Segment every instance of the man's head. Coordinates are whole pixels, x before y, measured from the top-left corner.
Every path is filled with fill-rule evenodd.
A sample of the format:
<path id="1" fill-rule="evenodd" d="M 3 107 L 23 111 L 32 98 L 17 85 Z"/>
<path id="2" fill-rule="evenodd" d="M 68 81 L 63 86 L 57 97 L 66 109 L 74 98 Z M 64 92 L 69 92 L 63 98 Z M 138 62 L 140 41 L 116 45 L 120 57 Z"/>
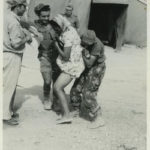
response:
<path id="1" fill-rule="evenodd" d="M 92 30 L 87 30 L 81 37 L 81 45 L 86 48 L 91 47 L 93 44 L 94 46 L 94 44 L 96 41 L 96 35 L 94 31 Z"/>
<path id="2" fill-rule="evenodd" d="M 73 10 L 73 6 L 70 4 L 68 4 L 65 9 L 65 15 L 69 17 L 72 15 Z"/>
<path id="3" fill-rule="evenodd" d="M 38 16 L 40 21 L 44 24 L 47 24 L 49 22 L 50 12 L 50 7 L 51 6 L 47 5 L 40 3 L 40 4 L 36 6 L 34 10 L 36 15 Z"/>
<path id="4" fill-rule="evenodd" d="M 11 10 L 12 11 L 13 11 L 19 16 L 23 16 L 23 14 L 24 14 L 26 10 L 27 4 L 26 0 L 7 0 L 7 2 Z"/>

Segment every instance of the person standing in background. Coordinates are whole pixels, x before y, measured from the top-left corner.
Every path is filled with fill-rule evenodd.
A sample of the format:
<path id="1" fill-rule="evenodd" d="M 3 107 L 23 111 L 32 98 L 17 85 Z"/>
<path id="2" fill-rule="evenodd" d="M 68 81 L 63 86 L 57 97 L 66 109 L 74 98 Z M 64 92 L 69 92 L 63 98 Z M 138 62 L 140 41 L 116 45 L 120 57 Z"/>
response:
<path id="1" fill-rule="evenodd" d="M 65 11 L 65 13 L 61 15 L 65 16 L 74 28 L 77 29 L 77 30 L 79 34 L 79 21 L 77 16 L 73 14 L 73 9 L 74 9 L 72 4 L 70 3 L 66 6 Z"/>

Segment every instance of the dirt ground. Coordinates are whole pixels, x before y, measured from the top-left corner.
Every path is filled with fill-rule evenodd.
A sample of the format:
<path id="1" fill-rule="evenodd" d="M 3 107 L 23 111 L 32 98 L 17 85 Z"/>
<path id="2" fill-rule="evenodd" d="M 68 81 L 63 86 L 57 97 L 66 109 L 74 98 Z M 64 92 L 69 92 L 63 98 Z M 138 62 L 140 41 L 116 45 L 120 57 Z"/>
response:
<path id="1" fill-rule="evenodd" d="M 98 99 L 101 104 L 103 112 L 103 118 L 105 121 L 105 126 L 97 129 L 88 129 L 89 122 L 86 121 L 80 118 L 74 118 L 73 123 L 69 125 L 56 125 L 56 121 L 59 117 L 55 112 L 43 110 L 42 99 L 42 87 L 43 81 L 39 69 L 39 62 L 37 59 L 37 51 L 29 49 L 25 52 L 22 69 L 18 85 L 16 99 L 16 106 L 20 115 L 20 124 L 14 127 L 6 126 L 3 127 L 3 150 L 146 150 L 146 49 L 141 49 L 131 45 L 125 45 L 120 53 L 115 53 L 113 49 L 109 47 L 105 47 L 106 60 L 107 70 L 98 94 Z"/>

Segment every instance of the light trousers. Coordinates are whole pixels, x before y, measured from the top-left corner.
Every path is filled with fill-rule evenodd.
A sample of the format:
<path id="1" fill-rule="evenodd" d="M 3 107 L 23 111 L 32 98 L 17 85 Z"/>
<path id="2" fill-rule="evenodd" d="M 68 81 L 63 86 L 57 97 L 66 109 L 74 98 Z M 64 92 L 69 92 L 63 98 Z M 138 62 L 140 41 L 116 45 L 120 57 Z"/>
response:
<path id="1" fill-rule="evenodd" d="M 17 54 L 10 52 L 4 52 L 3 55 L 3 87 L 3 119 L 7 120 L 10 119 L 13 114 L 13 110 L 14 96 L 13 96 L 15 92 L 19 76 L 21 69 L 22 54 Z"/>

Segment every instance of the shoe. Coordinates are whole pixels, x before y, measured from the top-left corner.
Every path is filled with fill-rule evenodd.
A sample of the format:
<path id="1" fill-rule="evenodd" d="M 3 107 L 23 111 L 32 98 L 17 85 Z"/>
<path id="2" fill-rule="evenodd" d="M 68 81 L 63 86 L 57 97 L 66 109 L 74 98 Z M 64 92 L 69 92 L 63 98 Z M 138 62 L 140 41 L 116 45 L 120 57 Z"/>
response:
<path id="1" fill-rule="evenodd" d="M 105 122 L 101 116 L 99 116 L 95 119 L 97 120 L 92 121 L 88 127 L 88 128 L 93 129 L 94 129 L 105 126 Z"/>
<path id="2" fill-rule="evenodd" d="M 11 116 L 14 120 L 19 121 L 19 114 L 17 113 L 13 113 L 13 115 Z"/>
<path id="3" fill-rule="evenodd" d="M 68 118 L 64 117 L 62 118 L 57 120 L 56 124 L 71 124 L 72 122 L 72 118 Z"/>
<path id="4" fill-rule="evenodd" d="M 50 101 L 44 101 L 44 109 L 47 110 L 51 110 L 52 108 L 52 102 Z"/>
<path id="5" fill-rule="evenodd" d="M 3 124 L 4 123 L 8 125 L 14 126 L 19 124 L 19 122 L 12 118 L 8 120 L 3 120 Z"/>

